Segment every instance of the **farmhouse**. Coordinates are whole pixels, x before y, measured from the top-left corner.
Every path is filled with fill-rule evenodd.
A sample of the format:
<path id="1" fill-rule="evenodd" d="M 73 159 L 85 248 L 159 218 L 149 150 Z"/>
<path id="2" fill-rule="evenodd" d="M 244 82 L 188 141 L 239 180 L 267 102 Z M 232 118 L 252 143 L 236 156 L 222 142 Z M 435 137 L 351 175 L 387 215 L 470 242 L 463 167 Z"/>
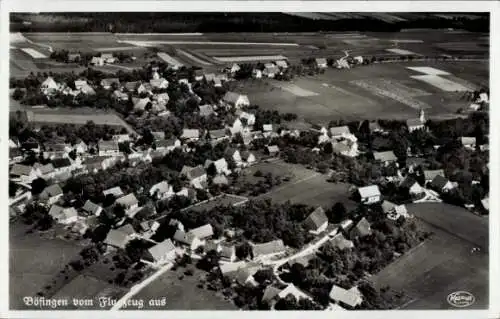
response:
<path id="1" fill-rule="evenodd" d="M 331 299 L 338 303 L 349 307 L 354 308 L 359 305 L 363 302 L 363 298 L 359 290 L 355 287 L 350 288 L 352 289 L 347 290 L 341 287 L 334 285 L 331 290 L 329 295 Z"/>
<path id="2" fill-rule="evenodd" d="M 426 193 L 425 192 L 425 191 L 419 184 L 415 179 L 410 176 L 408 176 L 401 182 L 400 186 L 402 189 L 407 190 L 409 195 L 414 199 L 419 198 Z"/>
<path id="3" fill-rule="evenodd" d="M 112 88 L 114 86 L 120 87 L 120 82 L 118 78 L 106 78 L 101 80 L 100 84 L 103 88 L 108 90 Z"/>
<path id="4" fill-rule="evenodd" d="M 323 208 L 321 206 L 317 208 L 305 219 L 304 223 L 305 227 L 313 234 L 318 234 L 326 230 L 326 229 L 328 225 L 328 219 L 325 213 Z"/>
<path id="5" fill-rule="evenodd" d="M 147 97 L 148 98 L 137 98 L 133 97 L 132 100 L 134 107 L 133 105 L 134 110 L 140 110 L 144 111 L 148 105 L 148 104 L 150 105 L 151 104 L 151 100 Z"/>
<path id="6" fill-rule="evenodd" d="M 336 141 L 330 142 L 332 143 L 332 147 L 333 153 L 338 154 L 349 157 L 356 157 L 358 154 L 358 147 L 357 142 L 353 142 L 350 140 L 346 140 L 339 141 L 341 142 Z"/>
<path id="7" fill-rule="evenodd" d="M 460 139 L 462 144 L 464 148 L 471 150 L 475 150 L 476 146 L 476 138 L 474 137 L 461 137 Z"/>
<path id="8" fill-rule="evenodd" d="M 381 199 L 381 194 L 379 189 L 377 185 L 369 185 L 371 186 L 367 186 L 358 188 L 358 192 L 360 196 L 361 200 L 361 203 L 367 204 L 371 204 L 379 202 Z"/>
<path id="9" fill-rule="evenodd" d="M 52 77 L 48 77 L 41 83 L 40 88 L 41 92 L 46 95 L 55 93 L 55 91 L 59 90 L 60 86 Z"/>
<path id="10" fill-rule="evenodd" d="M 130 136 L 131 135 L 125 134 L 117 134 L 112 136 L 112 140 L 118 143 L 129 142 L 132 140 Z"/>
<path id="11" fill-rule="evenodd" d="M 333 246 L 337 247 L 341 250 L 350 249 L 354 248 L 354 243 L 351 241 L 346 239 L 342 233 L 339 233 L 335 235 L 330 241 Z"/>
<path id="12" fill-rule="evenodd" d="M 289 284 L 286 288 L 282 290 L 278 293 L 278 297 L 282 299 L 286 298 L 287 296 L 291 295 L 298 301 L 301 299 L 307 299 L 312 300 L 312 298 L 303 292 L 295 286 L 293 284 Z"/>
<path id="13" fill-rule="evenodd" d="M 104 242 L 107 245 L 117 248 L 125 249 L 128 242 L 136 236 L 136 232 L 130 224 L 127 224 L 117 229 L 110 230 Z"/>
<path id="14" fill-rule="evenodd" d="M 63 224 L 68 224 L 76 222 L 78 219 L 78 215 L 76 211 L 73 207 L 65 208 L 56 205 L 52 205 L 50 209 L 48 214 L 58 223 Z"/>
<path id="15" fill-rule="evenodd" d="M 48 186 L 40 193 L 39 198 L 44 201 L 45 201 L 50 205 L 58 201 L 63 195 L 63 191 L 59 185 L 58 184 L 55 184 Z"/>
<path id="16" fill-rule="evenodd" d="M 339 126 L 337 127 L 332 127 L 329 129 L 330 137 L 333 139 L 337 139 L 351 135 L 349 128 L 346 126 Z"/>
<path id="17" fill-rule="evenodd" d="M 218 130 L 212 130 L 208 131 L 208 136 L 212 144 L 213 145 L 214 145 L 224 140 L 229 139 L 229 137 L 226 132 L 227 132 L 226 129 L 220 129 Z"/>
<path id="18" fill-rule="evenodd" d="M 31 166 L 24 165 L 20 164 L 14 164 L 11 169 L 10 171 L 10 175 L 19 178 L 20 181 L 24 183 L 31 183 L 31 181 L 37 178 L 40 173 L 39 170 L 36 169 Z"/>
<path id="19" fill-rule="evenodd" d="M 279 68 L 284 69 L 288 68 L 288 66 L 287 61 L 283 60 L 278 60 L 276 61 L 275 62 L 275 63 Z"/>
<path id="20" fill-rule="evenodd" d="M 87 200 L 82 208 L 83 211 L 88 214 L 91 215 L 99 216 L 101 213 L 103 209 L 102 207 L 96 204 L 89 200 Z"/>
<path id="21" fill-rule="evenodd" d="M 118 186 L 111 188 L 103 191 L 103 195 L 105 196 L 112 195 L 116 198 L 118 198 L 124 195 L 123 190 L 122 192 L 121 188 Z"/>
<path id="22" fill-rule="evenodd" d="M 195 167 L 184 166 L 182 169 L 180 174 L 185 176 L 189 180 L 191 185 L 196 188 L 203 189 L 205 185 L 207 180 L 207 176 L 205 171 L 202 165 L 199 165 Z"/>
<path id="23" fill-rule="evenodd" d="M 55 169 L 52 163 L 48 163 L 48 164 L 40 166 L 39 169 L 40 174 L 42 178 L 49 178 L 53 177 L 55 173 Z"/>
<path id="24" fill-rule="evenodd" d="M 116 90 L 113 92 L 113 96 L 116 100 L 123 101 L 128 101 L 129 98 L 127 94 L 122 92 L 118 90 Z"/>
<path id="25" fill-rule="evenodd" d="M 95 56 L 93 57 L 92 58 L 90 62 L 91 65 L 98 66 L 103 66 L 104 64 L 104 59 L 100 57 Z"/>
<path id="26" fill-rule="evenodd" d="M 82 165 L 87 171 L 92 173 L 96 173 L 100 170 L 105 170 L 112 166 L 116 164 L 117 160 L 117 158 L 116 157 L 108 156 L 92 156 L 94 157 L 89 157 L 85 159 Z"/>
<path id="27" fill-rule="evenodd" d="M 72 170 L 73 167 L 71 161 L 67 158 L 55 158 L 57 159 L 53 159 L 51 162 L 54 168 L 54 173 L 68 172 Z"/>
<path id="28" fill-rule="evenodd" d="M 166 263 L 173 262 L 176 256 L 176 251 L 175 247 L 170 239 L 166 239 L 166 240 L 148 249 L 145 258 L 146 262 L 150 261 L 153 265 L 158 266 L 162 265 Z"/>
<path id="29" fill-rule="evenodd" d="M 262 75 L 267 77 L 269 78 L 273 78 L 278 74 L 280 73 L 280 69 L 275 65 L 273 64 L 269 64 L 271 65 L 267 65 L 262 72 Z"/>
<path id="30" fill-rule="evenodd" d="M 160 140 L 155 142 L 156 150 L 159 151 L 164 151 L 169 152 L 175 149 L 176 148 L 181 146 L 181 142 L 180 140 L 175 138 L 170 138 L 172 139 L 164 140 Z"/>
<path id="31" fill-rule="evenodd" d="M 228 164 L 225 158 L 223 157 L 213 162 L 214 165 L 216 169 L 216 173 L 219 174 L 223 174 L 227 175 L 231 173 L 231 172 L 228 168 Z"/>
<path id="32" fill-rule="evenodd" d="M 240 108 L 245 106 L 249 106 L 250 104 L 249 100 L 247 95 L 243 95 L 235 92 L 231 92 L 229 90 L 224 96 L 222 100 L 222 101 L 228 105 L 236 108 Z"/>
<path id="33" fill-rule="evenodd" d="M 395 220 L 399 219 L 399 217 L 409 218 L 410 217 L 408 213 L 405 205 L 397 205 L 389 201 L 383 201 L 382 205 L 382 209 L 385 214 L 386 214 L 388 219 Z"/>
<path id="34" fill-rule="evenodd" d="M 397 158 L 394 153 L 393 151 L 386 151 L 384 152 L 374 152 L 373 154 L 375 161 L 380 162 L 386 166 L 392 163 L 397 162 Z"/>
<path id="35" fill-rule="evenodd" d="M 200 133 L 198 129 L 183 129 L 182 136 L 181 134 L 181 139 L 191 141 L 195 141 L 199 139 L 200 137 Z"/>
<path id="36" fill-rule="evenodd" d="M 213 236 L 214 232 L 212 226 L 209 224 L 207 224 L 190 230 L 188 233 L 201 240 L 205 239 L 209 237 Z"/>
<path id="37" fill-rule="evenodd" d="M 327 62 L 326 58 L 316 58 L 315 61 L 315 66 L 321 69 L 327 68 Z"/>
<path id="38" fill-rule="evenodd" d="M 252 244 L 252 250 L 253 258 L 268 258 L 282 253 L 285 251 L 285 247 L 282 240 L 278 239 L 279 240 L 274 240 L 266 243 L 256 244 Z"/>
<path id="39" fill-rule="evenodd" d="M 276 156 L 279 152 L 280 151 L 277 145 L 270 145 L 272 146 L 267 146 L 266 149 L 267 153 L 271 156 Z"/>
<path id="40" fill-rule="evenodd" d="M 241 160 L 245 162 L 246 165 L 251 165 L 256 162 L 256 158 L 254 154 L 248 151 L 243 151 L 240 153 L 241 159 Z"/>
<path id="41" fill-rule="evenodd" d="M 453 183 L 448 180 L 448 179 L 441 175 L 438 175 L 434 177 L 434 178 L 430 183 L 431 188 L 432 188 L 437 191 L 443 193 L 448 191 L 454 188 L 454 187 Z"/>
<path id="42" fill-rule="evenodd" d="M 114 141 L 106 141 L 102 140 L 98 142 L 99 156 L 115 156 L 120 154 L 118 143 Z"/>
<path id="43" fill-rule="evenodd" d="M 174 195 L 173 189 L 172 185 L 169 185 L 167 181 L 162 181 L 152 186 L 149 191 L 150 196 L 154 197 L 159 200 L 165 199 L 170 197 Z"/>
<path id="44" fill-rule="evenodd" d="M 198 238 L 191 233 L 187 233 L 182 230 L 178 229 L 175 233 L 173 237 L 173 239 L 181 244 L 188 246 L 189 249 L 194 250 L 199 247 L 203 245 L 203 242 Z"/>
<path id="45" fill-rule="evenodd" d="M 112 53 L 102 53 L 101 55 L 101 59 L 106 63 L 111 64 L 115 62 L 116 60 Z"/>
<path id="46" fill-rule="evenodd" d="M 409 132 L 412 132 L 416 130 L 424 129 L 425 127 L 426 120 L 425 118 L 425 114 L 423 109 L 421 109 L 419 118 L 409 119 L 408 119 L 406 123 L 408 128 Z"/>
<path id="47" fill-rule="evenodd" d="M 351 230 L 349 234 L 351 239 L 358 237 L 364 237 L 370 235 L 371 235 L 372 232 L 370 223 L 367 221 L 365 217 L 363 217 Z"/>
<path id="48" fill-rule="evenodd" d="M 124 207 L 127 215 L 132 211 L 138 208 L 138 201 L 134 194 L 132 193 L 129 194 L 121 197 L 116 200 L 115 203 Z"/>
<path id="49" fill-rule="evenodd" d="M 68 53 L 68 62 L 76 62 L 80 61 L 81 57 L 80 53 Z"/>
<path id="50" fill-rule="evenodd" d="M 216 113 L 213 106 L 208 104 L 204 104 L 206 105 L 200 105 L 199 108 L 199 112 L 200 116 L 205 117 L 207 117 L 213 114 L 217 115 L 216 114 Z"/>
<path id="51" fill-rule="evenodd" d="M 220 245 L 220 250 L 219 254 L 221 258 L 221 260 L 229 262 L 234 262 L 236 259 L 236 250 L 234 245 L 225 244 L 221 244 L 223 245 Z"/>

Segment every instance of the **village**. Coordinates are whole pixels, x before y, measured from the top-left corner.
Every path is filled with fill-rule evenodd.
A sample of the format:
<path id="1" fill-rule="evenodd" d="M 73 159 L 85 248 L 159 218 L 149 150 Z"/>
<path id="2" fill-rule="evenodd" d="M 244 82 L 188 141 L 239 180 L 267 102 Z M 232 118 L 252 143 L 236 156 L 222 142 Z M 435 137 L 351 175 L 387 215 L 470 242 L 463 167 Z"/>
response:
<path id="1" fill-rule="evenodd" d="M 108 128 L 91 136 L 78 136 L 78 132 L 99 132 L 92 121 L 80 124 L 84 128 L 60 129 L 49 119 L 40 120 L 31 110 L 11 116 L 11 126 L 17 130 L 9 139 L 9 209 L 12 222 L 24 221 L 34 230 L 72 241 L 86 241 L 86 248 L 96 252 L 72 268 L 76 273 L 109 256 L 126 256 L 125 269 L 141 269 L 125 286 L 139 288 L 148 276 L 197 261 L 200 269 L 216 276 L 210 280 L 213 286 L 220 284 L 239 300 L 238 307 L 278 309 L 321 309 L 326 310 L 369 309 L 375 298 L 385 298 L 381 291 L 367 297 L 367 269 L 358 269 L 354 275 L 328 282 L 328 293 L 303 289 L 297 279 L 316 254 L 345 257 L 357 246 L 381 251 L 385 235 L 380 225 L 391 224 L 389 232 L 406 233 L 412 240 L 384 255 L 384 266 L 429 236 L 406 225 L 417 222 L 406 206 L 421 203 L 446 203 L 467 208 L 471 214 L 488 215 L 488 163 L 482 163 L 488 152 L 487 133 L 474 128 L 461 137 L 442 128 L 451 124 L 427 119 L 425 109 L 415 110 L 415 116 L 401 123 L 381 120 L 333 123 L 301 129 L 288 125 L 295 115 L 267 112 L 256 107 L 242 89 L 235 86 L 242 78 L 268 78 L 288 81 L 297 68 L 284 59 L 257 65 L 233 64 L 215 73 L 205 73 L 203 69 L 191 69 L 161 62 L 148 64 L 143 73 L 130 73 L 129 82 L 95 73 L 89 79 L 79 75 L 71 84 L 60 75 L 49 75 L 28 89 L 12 88 L 12 94 L 24 98 L 41 96 L 48 106 L 68 102 L 75 107 L 92 102 L 122 105 L 121 113 L 134 132 L 121 128 Z M 329 207 L 294 204 L 260 203 L 262 194 L 291 184 L 290 179 L 251 170 L 259 165 L 282 162 L 306 168 L 310 174 L 320 174 L 333 183 L 349 183 L 350 208 L 340 204 Z M 347 56 L 330 62 L 327 58 L 316 58 L 305 63 L 314 75 L 328 68 L 343 69 L 362 67 L 373 60 Z M 286 225 L 274 233 L 258 233 L 257 228 L 267 229 L 266 223 L 248 216 L 266 210 L 286 217 Z M 475 92 L 469 116 L 460 120 L 469 123 L 488 120 L 487 115 L 473 113 L 489 104 L 487 91 Z M 100 66 L 116 63 L 119 59 L 111 54 L 91 57 L 90 64 Z M 469 170 L 467 177 L 460 177 L 445 164 L 451 160 L 461 172 Z M 149 129 L 163 119 L 171 121 L 164 129 Z M 259 180 L 258 185 L 242 185 L 244 176 Z M 240 297 L 249 291 L 261 299 L 256 302 Z M 118 309 L 130 296 L 124 295 L 114 307 Z M 50 299 L 53 288 L 38 293 Z M 408 142 L 397 145 L 389 143 L 402 137 Z M 80 55 L 68 53 L 70 61 L 79 61 Z M 377 245 L 368 241 L 378 233 Z M 89 98 L 96 95 L 103 96 L 105 100 Z M 174 118 L 184 118 L 181 126 Z M 46 138 L 38 140 L 41 131 Z M 50 131 L 63 133 L 47 135 Z"/>

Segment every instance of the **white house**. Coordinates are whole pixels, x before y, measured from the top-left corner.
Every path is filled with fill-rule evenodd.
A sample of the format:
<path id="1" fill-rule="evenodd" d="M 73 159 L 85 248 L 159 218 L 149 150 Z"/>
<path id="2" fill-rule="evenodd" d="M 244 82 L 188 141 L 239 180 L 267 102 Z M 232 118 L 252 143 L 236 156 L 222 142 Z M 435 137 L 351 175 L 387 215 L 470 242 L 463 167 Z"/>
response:
<path id="1" fill-rule="evenodd" d="M 232 106 L 236 108 L 240 108 L 245 106 L 249 106 L 250 104 L 249 100 L 247 95 L 243 95 L 235 92 L 232 92 L 228 91 L 224 96 L 222 100 L 224 102 L 228 105 Z"/>
<path id="2" fill-rule="evenodd" d="M 31 166 L 24 165 L 20 164 L 14 164 L 10 170 L 10 175 L 14 177 L 20 181 L 24 183 L 30 183 L 40 175 L 40 174 L 39 170 Z"/>
<path id="3" fill-rule="evenodd" d="M 127 215 L 131 212 L 138 208 L 138 201 L 134 194 L 132 193 L 129 194 L 121 197 L 116 200 L 115 203 L 124 207 Z"/>
<path id="4" fill-rule="evenodd" d="M 152 88 L 159 89 L 167 89 L 169 84 L 169 83 L 166 79 L 162 78 L 158 78 L 160 79 L 151 79 L 150 82 L 149 82 L 152 87 Z"/>
<path id="5" fill-rule="evenodd" d="M 231 173 L 231 172 L 228 168 L 228 164 L 225 158 L 223 157 L 217 160 L 213 163 L 216 169 L 217 174 L 223 174 L 227 175 Z"/>
<path id="6" fill-rule="evenodd" d="M 239 65 L 235 63 L 231 66 L 230 71 L 230 73 L 233 74 L 237 72 L 241 69 Z"/>
<path id="7" fill-rule="evenodd" d="M 170 239 L 166 239 L 166 240 L 148 249 L 147 253 L 147 257 L 144 261 L 158 267 L 164 264 L 169 263 L 174 261 L 176 257 L 176 250 L 174 245 Z"/>
<path id="8" fill-rule="evenodd" d="M 63 195 L 63 191 L 59 185 L 58 184 L 54 184 L 49 186 L 48 186 L 40 193 L 39 197 L 40 199 L 45 201 L 50 205 L 51 205 L 58 201 Z"/>
<path id="9" fill-rule="evenodd" d="M 318 68 L 322 69 L 327 68 L 327 62 L 326 58 L 316 58 L 315 60 L 315 64 Z"/>
<path id="10" fill-rule="evenodd" d="M 280 239 L 276 240 L 274 240 L 266 243 L 256 244 L 251 244 L 252 248 L 252 253 L 254 258 L 268 258 L 285 252 L 285 247 L 283 241 Z"/>
<path id="11" fill-rule="evenodd" d="M 278 60 L 276 61 L 275 62 L 276 66 L 280 67 L 278 68 L 284 69 L 288 68 L 288 65 L 286 60 Z"/>
<path id="12" fill-rule="evenodd" d="M 48 214 L 58 223 L 67 225 L 76 222 L 78 219 L 78 215 L 76 211 L 73 207 L 65 208 L 61 207 L 57 205 L 53 205 L 50 209 Z"/>
<path id="13" fill-rule="evenodd" d="M 347 290 L 334 284 L 329 294 L 329 297 L 336 302 L 354 308 L 362 303 L 363 299 L 362 295 L 356 287 L 352 287 L 351 289 Z"/>
<path id="14" fill-rule="evenodd" d="M 258 79 L 262 78 L 262 71 L 258 69 L 253 69 L 252 72 L 252 77 Z"/>
<path id="15" fill-rule="evenodd" d="M 200 133 L 198 129 L 183 129 L 182 136 L 181 134 L 181 139 L 192 141 L 197 141 L 200 137 Z"/>
<path id="16" fill-rule="evenodd" d="M 199 165 L 195 167 L 184 166 L 182 169 L 180 174 L 185 176 L 189 180 L 191 185 L 196 188 L 203 189 L 205 185 L 207 180 L 207 175 L 202 165 Z"/>
<path id="17" fill-rule="evenodd" d="M 40 88 L 41 92 L 46 95 L 51 94 L 58 90 L 60 86 L 52 77 L 48 77 L 41 83 Z"/>
<path id="18" fill-rule="evenodd" d="M 305 227 L 312 233 L 314 234 L 318 234 L 326 230 L 326 229 L 328 225 L 328 219 L 325 213 L 323 207 L 319 206 L 308 216 L 304 222 Z"/>
<path id="19" fill-rule="evenodd" d="M 195 236 L 191 233 L 187 233 L 182 230 L 178 229 L 175 233 L 173 237 L 173 239 L 179 243 L 184 245 L 188 247 L 192 251 L 201 246 L 203 246 L 204 242 Z"/>
<path id="20" fill-rule="evenodd" d="M 181 147 L 182 144 L 180 140 L 175 138 L 170 138 L 172 139 L 164 140 L 160 140 L 155 142 L 155 146 L 157 151 L 164 151 L 169 152 L 175 149 L 176 148 Z"/>
<path id="21" fill-rule="evenodd" d="M 172 185 L 169 185 L 167 181 L 163 181 L 161 182 L 156 184 L 151 187 L 149 191 L 150 196 L 156 196 L 156 198 L 160 200 L 163 199 L 168 198 L 174 195 L 176 193 L 174 193 Z"/>
<path id="22" fill-rule="evenodd" d="M 461 137 L 460 139 L 462 144 L 464 148 L 471 150 L 475 150 L 476 146 L 476 138 L 474 137 Z"/>
<path id="23" fill-rule="evenodd" d="M 371 186 L 367 186 L 358 188 L 358 192 L 360 196 L 361 200 L 362 203 L 367 204 L 371 204 L 379 202 L 381 199 L 381 194 L 379 189 L 377 185 L 369 185 Z"/>

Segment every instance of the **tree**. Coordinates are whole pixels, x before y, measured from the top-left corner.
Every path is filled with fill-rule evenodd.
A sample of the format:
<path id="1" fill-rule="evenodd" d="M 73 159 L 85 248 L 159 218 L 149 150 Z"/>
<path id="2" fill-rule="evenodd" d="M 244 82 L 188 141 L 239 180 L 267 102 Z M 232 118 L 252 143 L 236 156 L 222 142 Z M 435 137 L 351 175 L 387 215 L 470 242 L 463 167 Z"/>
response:
<path id="1" fill-rule="evenodd" d="M 201 259 L 199 260 L 196 266 L 200 269 L 207 271 L 211 271 L 211 270 L 219 265 L 220 256 L 219 255 L 217 251 L 213 250 L 207 252 L 205 256 Z"/>
<path id="2" fill-rule="evenodd" d="M 24 98 L 25 94 L 25 93 L 22 89 L 18 88 L 16 88 L 13 93 L 12 98 L 17 101 L 18 101 Z"/>
<path id="3" fill-rule="evenodd" d="M 47 182 L 42 178 L 38 178 L 34 180 L 33 180 L 31 184 L 31 191 L 33 195 L 37 195 L 41 193 L 47 186 Z"/>
<path id="4" fill-rule="evenodd" d="M 254 274 L 254 278 L 258 283 L 262 285 L 264 284 L 272 281 L 274 277 L 273 269 L 271 268 L 267 268 L 265 269 L 261 269 Z"/>
<path id="5" fill-rule="evenodd" d="M 247 258 L 248 257 L 254 258 L 252 256 L 252 249 L 251 245 L 247 242 L 244 242 L 244 243 L 236 247 L 235 253 L 237 257 L 237 258 L 242 260 Z"/>
<path id="6" fill-rule="evenodd" d="M 16 195 L 18 188 L 19 190 L 19 185 L 9 180 L 9 197 L 13 197 Z"/>
<path id="7" fill-rule="evenodd" d="M 338 223 L 342 221 L 345 218 L 346 214 L 346 209 L 343 203 L 341 202 L 336 202 L 333 207 L 326 212 L 330 223 Z"/>

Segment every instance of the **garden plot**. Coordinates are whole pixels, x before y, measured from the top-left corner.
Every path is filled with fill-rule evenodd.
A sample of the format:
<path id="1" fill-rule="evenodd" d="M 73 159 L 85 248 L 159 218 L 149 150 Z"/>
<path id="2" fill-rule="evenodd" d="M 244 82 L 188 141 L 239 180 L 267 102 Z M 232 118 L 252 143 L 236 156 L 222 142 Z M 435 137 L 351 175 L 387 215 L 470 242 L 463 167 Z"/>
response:
<path id="1" fill-rule="evenodd" d="M 197 63 L 203 65 L 208 66 L 213 65 L 212 63 L 202 60 L 188 52 L 184 51 L 185 50 L 178 49 L 178 52 L 183 55 Z"/>
<path id="2" fill-rule="evenodd" d="M 422 67 L 406 67 L 409 69 L 417 72 L 426 74 L 427 75 L 437 75 L 435 76 L 444 75 L 448 75 L 451 73 L 442 70 L 431 67 L 424 66 Z"/>
<path id="3" fill-rule="evenodd" d="M 32 58 L 37 59 L 42 59 L 47 58 L 47 56 L 36 50 L 31 48 L 21 48 L 21 50 L 32 57 Z"/>
<path id="4" fill-rule="evenodd" d="M 209 41 L 130 41 L 116 41 L 122 43 L 127 43 L 138 46 L 144 46 L 148 47 L 166 44 L 167 45 L 187 45 L 191 44 L 196 45 L 242 45 L 251 46 L 255 45 L 276 46 L 298 47 L 300 45 L 295 43 L 263 42 L 219 42 L 213 41 L 215 42 Z"/>
<path id="5" fill-rule="evenodd" d="M 271 82 L 271 84 L 286 91 L 291 93 L 296 96 L 301 97 L 305 97 L 316 96 L 320 94 L 318 93 L 304 89 L 294 84 L 289 83 L 277 82 Z"/>
<path id="6" fill-rule="evenodd" d="M 463 91 L 467 91 L 470 89 L 465 86 L 461 84 L 442 77 L 437 75 L 417 75 L 415 76 L 411 76 L 411 78 L 425 82 L 444 91 L 448 92 Z"/>
<path id="7" fill-rule="evenodd" d="M 359 46 L 363 47 L 367 46 L 371 46 L 379 42 L 379 39 L 377 38 L 358 38 L 354 39 L 344 39 L 341 41 L 349 45 L 355 46 Z"/>
<path id="8" fill-rule="evenodd" d="M 423 102 L 413 98 L 416 94 L 412 91 L 413 89 L 408 88 L 403 85 L 387 80 L 383 79 L 366 79 L 364 80 L 359 80 L 349 81 L 353 84 L 373 93 L 375 95 L 390 98 L 396 101 L 416 109 L 426 109 L 431 108 L 431 106 Z M 414 91 L 418 93 L 418 90 Z"/>
<path id="9" fill-rule="evenodd" d="M 94 51 L 103 52 L 107 52 L 124 51 L 141 49 L 140 47 L 132 46 L 126 46 L 124 47 L 111 47 L 95 48 Z"/>
<path id="10" fill-rule="evenodd" d="M 391 48 L 390 49 L 386 49 L 386 51 L 393 53 L 399 54 L 402 55 L 421 55 L 414 52 L 407 50 L 403 49 Z"/>
<path id="11" fill-rule="evenodd" d="M 222 62 L 242 62 L 261 61 L 283 60 L 287 59 L 288 58 L 282 55 L 275 55 L 273 56 L 248 56 L 228 57 L 212 57 L 215 59 Z"/>
<path id="12" fill-rule="evenodd" d="M 396 43 L 424 43 L 424 41 L 419 39 L 392 39 L 389 41 Z"/>

